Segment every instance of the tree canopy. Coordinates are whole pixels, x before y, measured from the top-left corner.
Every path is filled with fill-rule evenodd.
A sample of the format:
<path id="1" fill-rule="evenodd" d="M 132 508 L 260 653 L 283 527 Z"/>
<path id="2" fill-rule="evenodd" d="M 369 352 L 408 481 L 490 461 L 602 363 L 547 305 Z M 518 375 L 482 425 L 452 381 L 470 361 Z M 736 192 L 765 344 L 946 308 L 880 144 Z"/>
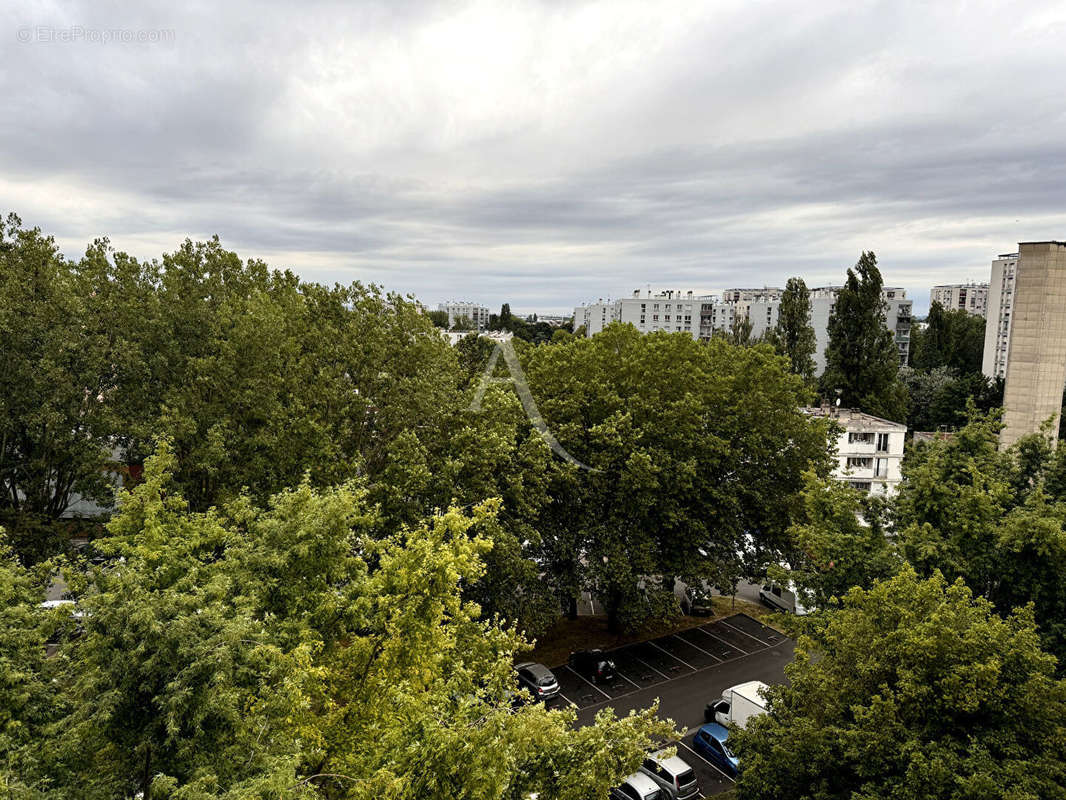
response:
<path id="1" fill-rule="evenodd" d="M 821 378 L 822 395 L 831 398 L 839 397 L 844 406 L 856 408 L 892 420 L 903 420 L 906 412 L 906 391 L 897 379 L 899 357 L 892 332 L 886 326 L 885 304 L 882 295 L 883 282 L 874 252 L 864 252 L 854 267 L 848 269 L 845 284 L 838 292 L 828 323 L 828 342 L 826 350 L 826 368 Z"/>
<path id="2" fill-rule="evenodd" d="M 601 796 L 637 764 L 654 737 L 671 735 L 669 726 L 653 719 L 653 710 L 619 719 L 605 710 L 593 725 L 575 730 L 572 711 L 548 711 L 541 703 L 513 708 L 512 657 L 525 645 L 516 632 L 482 616 L 482 608 L 462 595 L 461 585 L 478 580 L 493 543 L 471 531 L 500 510 L 497 502 L 443 512 L 393 534 L 378 530 L 380 518 L 357 482 L 319 492 L 306 483 L 276 495 L 264 509 L 243 498 L 208 512 L 191 512 L 173 480 L 174 454 L 166 442 L 146 465 L 144 482 L 126 496 L 98 549 L 111 557 L 110 565 L 94 568 L 79 607 L 82 630 L 70 629 L 46 667 L 28 651 L 1 663 L 5 695 L 2 776 L 13 796 L 27 798 L 144 796 L 150 798 L 281 797 L 362 798 L 438 796 L 520 799 L 533 790 L 562 799 Z M 7 559 L 0 569 L 9 622 L 36 613 L 26 579 Z M 6 656 L 39 644 L 39 634 L 14 643 L 4 630 L 0 645 Z M 21 733 L 36 726 L 48 735 L 27 743 Z M 55 694 L 43 711 L 37 696 L 46 691 Z"/>
<path id="3" fill-rule="evenodd" d="M 960 800 L 973 797 L 1062 798 L 1066 781 L 1066 682 L 1055 678 L 1055 659 L 1041 650 L 1032 611 L 1023 609 L 1000 618 L 986 599 L 975 597 L 962 582 L 949 583 L 938 573 L 923 581 L 909 568 L 867 590 L 854 588 L 845 597 L 842 609 L 826 616 L 798 641 L 796 661 L 785 669 L 790 682 L 770 689 L 769 713 L 753 718 L 730 739 L 743 767 L 736 791 L 741 800 L 801 797 L 817 800 L 871 798 Z"/>
<path id="4" fill-rule="evenodd" d="M 811 324 L 811 306 L 810 295 L 806 285 L 802 278 L 794 277 L 788 279 L 781 297 L 778 320 L 768 339 L 778 352 L 787 358 L 792 372 L 809 380 L 813 379 L 815 368 L 814 356 L 816 349 L 815 333 Z"/>

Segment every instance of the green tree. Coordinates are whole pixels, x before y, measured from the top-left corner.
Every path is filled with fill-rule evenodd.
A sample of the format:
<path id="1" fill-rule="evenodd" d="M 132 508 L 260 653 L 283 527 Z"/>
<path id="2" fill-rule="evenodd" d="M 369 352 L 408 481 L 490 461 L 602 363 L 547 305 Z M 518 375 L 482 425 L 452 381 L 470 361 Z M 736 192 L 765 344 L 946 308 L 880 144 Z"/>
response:
<path id="1" fill-rule="evenodd" d="M 452 330 L 457 331 L 475 331 L 477 328 L 471 319 L 465 315 L 460 315 L 455 320 L 452 326 Z"/>
<path id="2" fill-rule="evenodd" d="M 789 531 L 793 544 L 792 563 L 788 575 L 804 597 L 804 605 L 809 608 L 828 608 L 855 586 L 868 588 L 877 580 L 889 577 L 898 571 L 903 562 L 893 542 L 886 534 L 886 506 L 883 498 L 866 496 L 833 478 L 825 478 L 807 471 L 799 511 Z"/>
<path id="3" fill-rule="evenodd" d="M 144 482 L 124 497 L 100 550 L 123 560 L 93 571 L 84 599 L 84 632 L 61 642 L 54 687 L 65 703 L 45 742 L 39 738 L 1 754 L 20 766 L 26 798 L 108 798 L 143 793 L 144 799 L 240 797 L 403 798 L 409 797 L 520 798 L 532 791 L 572 800 L 603 794 L 636 766 L 655 738 L 671 736 L 671 726 L 654 719 L 654 709 L 621 718 L 603 711 L 592 725 L 576 731 L 573 711 L 548 711 L 541 703 L 513 709 L 513 657 L 526 645 L 514 631 L 482 617 L 482 609 L 464 596 L 460 586 L 479 581 L 493 543 L 474 532 L 499 512 L 495 502 L 438 514 L 396 533 L 380 530 L 381 516 L 357 483 L 318 492 L 307 483 L 276 495 L 264 509 L 243 498 L 204 513 L 189 511 L 170 473 L 176 462 L 166 442 L 146 464 Z"/>
<path id="4" fill-rule="evenodd" d="M 428 311 L 427 316 L 431 321 L 435 327 L 447 329 L 448 325 L 448 314 L 446 311 L 436 310 L 434 311 Z"/>
<path id="5" fill-rule="evenodd" d="M 578 591 L 593 590 L 606 607 L 612 627 L 623 627 L 663 613 L 672 604 L 672 578 L 731 582 L 739 555 L 750 535 L 770 561 L 786 547 L 791 510 L 802 487 L 802 471 L 812 464 L 824 475 L 828 468 L 826 431 L 798 411 L 809 396 L 801 378 L 790 374 L 769 346 L 735 347 L 718 336 L 705 344 L 683 334 L 640 334 L 631 326 L 613 324 L 595 337 L 529 350 L 525 358 L 526 375 L 540 410 L 554 436 L 573 457 L 596 472 L 561 463 L 549 475 L 548 501 L 533 523 L 541 536 L 544 562 L 559 597 L 572 611 Z"/>
<path id="6" fill-rule="evenodd" d="M 931 305 L 924 330 L 916 327 L 912 329 L 911 348 L 911 363 L 916 369 L 929 370 L 946 367 L 957 370 L 961 373 L 980 373 L 982 366 L 985 326 L 985 319 L 960 309 L 945 310 L 937 301 Z"/>
<path id="7" fill-rule="evenodd" d="M 1041 650 L 1031 610 L 1020 610 L 1001 619 L 986 600 L 974 597 L 963 583 L 948 584 L 939 573 L 924 581 L 907 569 L 867 590 L 855 588 L 846 595 L 843 606 L 798 640 L 796 661 L 787 668 L 788 684 L 771 689 L 768 713 L 752 719 L 745 730 L 736 732 L 734 747 L 743 767 L 736 791 L 741 800 L 794 797 L 828 800 L 835 798 L 957 799 L 979 797 L 1062 798 L 1066 779 L 1066 682 L 1054 679 L 1055 659 Z"/>
<path id="8" fill-rule="evenodd" d="M 1046 439 L 1038 434 L 1023 438 L 1007 452 L 998 450 L 1000 425 L 998 412 L 981 415 L 971 406 L 971 421 L 953 436 L 918 448 L 904 463 L 905 480 L 896 504 L 896 526 L 903 553 L 922 576 L 940 571 L 950 579 L 960 578 L 995 604 L 1001 614 L 1031 601 L 1046 647 L 1059 657 L 1066 656 L 1066 631 L 1062 623 L 1066 589 L 1057 572 L 1066 551 L 1066 500 L 1061 493 L 1062 457 L 1052 452 Z"/>
<path id="9" fill-rule="evenodd" d="M 59 253 L 55 241 L 36 228 L 28 229 L 12 214 L 0 228 L 0 340 L 3 344 L 3 357 L 0 361 L 0 517 L 23 556 L 33 560 L 48 555 L 34 538 L 47 537 L 57 521 L 78 497 L 108 504 L 113 490 L 110 474 L 117 436 L 123 433 L 123 401 L 118 388 L 137 354 L 108 292 L 111 286 L 140 278 L 137 264 L 117 264 L 110 274 L 101 271 L 99 256 L 107 241 L 95 242 L 81 262 L 70 262 Z"/>
<path id="10" fill-rule="evenodd" d="M 972 400 L 977 410 L 986 411 L 1001 407 L 1003 394 L 1003 379 L 990 379 L 979 372 L 961 373 L 952 368 L 944 366 L 936 367 L 927 371 L 905 366 L 900 368 L 899 377 L 907 390 L 908 404 L 906 423 L 909 429 L 919 431 L 954 430 L 966 424 L 968 403 Z"/>
<path id="11" fill-rule="evenodd" d="M 810 323 L 811 311 L 810 295 L 805 283 L 801 278 L 795 277 L 788 280 L 780 302 L 778 322 L 768 338 L 770 342 L 780 354 L 787 358 L 792 372 L 809 380 L 813 379 L 815 367 L 814 356 L 816 345 L 815 333 Z"/>
<path id="12" fill-rule="evenodd" d="M 848 270 L 845 284 L 838 293 L 829 319 L 828 330 L 829 341 L 826 350 L 826 368 L 820 381 L 823 396 L 834 398 L 838 392 L 843 405 L 856 408 L 893 420 L 903 420 L 906 412 L 906 396 L 904 388 L 897 379 L 899 360 L 893 334 L 886 326 L 885 306 L 882 297 L 883 282 L 874 253 L 864 251 L 854 268 Z"/>

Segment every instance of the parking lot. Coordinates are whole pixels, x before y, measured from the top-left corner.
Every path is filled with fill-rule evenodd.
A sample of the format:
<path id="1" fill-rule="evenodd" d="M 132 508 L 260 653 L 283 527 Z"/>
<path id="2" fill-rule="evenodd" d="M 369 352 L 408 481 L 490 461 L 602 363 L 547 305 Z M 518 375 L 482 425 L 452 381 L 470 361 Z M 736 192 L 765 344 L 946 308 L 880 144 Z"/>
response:
<path id="1" fill-rule="evenodd" d="M 760 680 L 771 684 L 784 682 L 784 667 L 792 660 L 794 643 L 782 634 L 742 613 L 684 631 L 611 651 L 609 655 L 616 662 L 619 678 L 612 686 L 591 684 L 567 666 L 553 667 L 562 691 L 552 704 L 570 704 L 577 707 L 579 724 L 589 724 L 599 710 L 611 706 L 620 714 L 648 707 L 658 699 L 660 716 L 674 721 L 686 734 L 677 747 L 679 756 L 689 763 L 697 774 L 702 792 L 708 797 L 729 789 L 734 781 L 691 749 L 692 739 L 703 718 L 705 703 L 719 697 L 725 688 L 750 680 Z"/>

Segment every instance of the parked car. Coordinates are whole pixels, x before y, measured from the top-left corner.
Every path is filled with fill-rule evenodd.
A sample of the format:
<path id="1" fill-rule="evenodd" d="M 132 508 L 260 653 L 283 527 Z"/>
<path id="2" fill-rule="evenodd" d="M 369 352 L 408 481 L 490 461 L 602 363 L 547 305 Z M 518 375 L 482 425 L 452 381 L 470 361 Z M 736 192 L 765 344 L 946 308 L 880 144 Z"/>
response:
<path id="1" fill-rule="evenodd" d="M 759 596 L 764 603 L 774 609 L 802 616 L 808 614 L 810 610 L 803 606 L 795 590 L 795 586 L 790 583 L 786 586 L 771 582 L 760 587 Z"/>
<path id="2" fill-rule="evenodd" d="M 705 721 L 718 723 L 724 726 L 731 723 L 743 728 L 751 717 L 766 712 L 766 704 L 764 691 L 770 687 L 762 681 L 750 681 L 726 689 L 719 700 L 707 704 L 705 711 Z"/>
<path id="3" fill-rule="evenodd" d="M 631 775 L 619 786 L 611 789 L 609 797 L 613 800 L 664 800 L 662 791 L 658 784 L 645 774 L 639 772 Z"/>
<path id="4" fill-rule="evenodd" d="M 712 615 L 714 611 L 710 592 L 699 586 L 690 586 L 685 588 L 679 604 L 684 614 L 691 616 L 707 616 Z"/>
<path id="5" fill-rule="evenodd" d="M 670 756 L 666 755 L 666 751 L 660 751 L 651 754 L 645 758 L 640 770 L 658 784 L 663 791 L 665 796 L 674 800 L 689 800 L 698 796 L 699 792 L 699 786 L 694 772 L 688 763 L 676 755 Z"/>
<path id="6" fill-rule="evenodd" d="M 531 662 L 518 663 L 515 668 L 520 688 L 528 690 L 534 699 L 547 700 L 559 695 L 560 687 L 554 674 L 545 666 L 539 663 Z"/>
<path id="7" fill-rule="evenodd" d="M 693 748 L 696 752 L 705 757 L 725 772 L 733 776 L 738 774 L 739 762 L 729 749 L 727 743 L 729 735 L 728 730 L 718 723 L 707 723 L 699 728 L 693 742 Z"/>
<path id="8" fill-rule="evenodd" d="M 612 683 L 618 678 L 615 663 L 606 657 L 601 649 L 579 651 L 571 653 L 568 661 L 570 668 L 583 677 L 595 683 Z"/>

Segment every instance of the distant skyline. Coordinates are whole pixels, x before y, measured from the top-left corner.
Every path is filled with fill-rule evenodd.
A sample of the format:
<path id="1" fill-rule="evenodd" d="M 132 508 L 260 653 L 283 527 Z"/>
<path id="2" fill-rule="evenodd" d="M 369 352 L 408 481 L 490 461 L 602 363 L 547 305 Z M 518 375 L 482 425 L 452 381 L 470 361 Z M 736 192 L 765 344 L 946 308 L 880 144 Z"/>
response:
<path id="1" fill-rule="evenodd" d="M 75 258 L 98 235 L 139 258 L 157 258 L 183 241 L 219 235 L 226 248 L 322 283 L 362 280 L 416 296 L 431 308 L 448 299 L 470 299 L 495 309 L 507 301 L 518 313 L 569 313 L 575 305 L 647 286 L 781 285 L 794 274 L 815 285 L 839 282 L 864 249 L 876 251 L 886 283 L 903 286 L 923 315 L 932 284 L 987 280 L 992 259 L 1025 241 L 1066 238 L 1066 107 L 1060 98 L 1066 67 L 1066 8 L 1061 2 L 774 4 L 683 2 L 435 2 L 307 2 L 296 13 L 275 4 L 25 2 L 0 9 L 0 77 L 7 101 L 0 122 L 0 207 L 55 235 L 65 253 Z"/>

